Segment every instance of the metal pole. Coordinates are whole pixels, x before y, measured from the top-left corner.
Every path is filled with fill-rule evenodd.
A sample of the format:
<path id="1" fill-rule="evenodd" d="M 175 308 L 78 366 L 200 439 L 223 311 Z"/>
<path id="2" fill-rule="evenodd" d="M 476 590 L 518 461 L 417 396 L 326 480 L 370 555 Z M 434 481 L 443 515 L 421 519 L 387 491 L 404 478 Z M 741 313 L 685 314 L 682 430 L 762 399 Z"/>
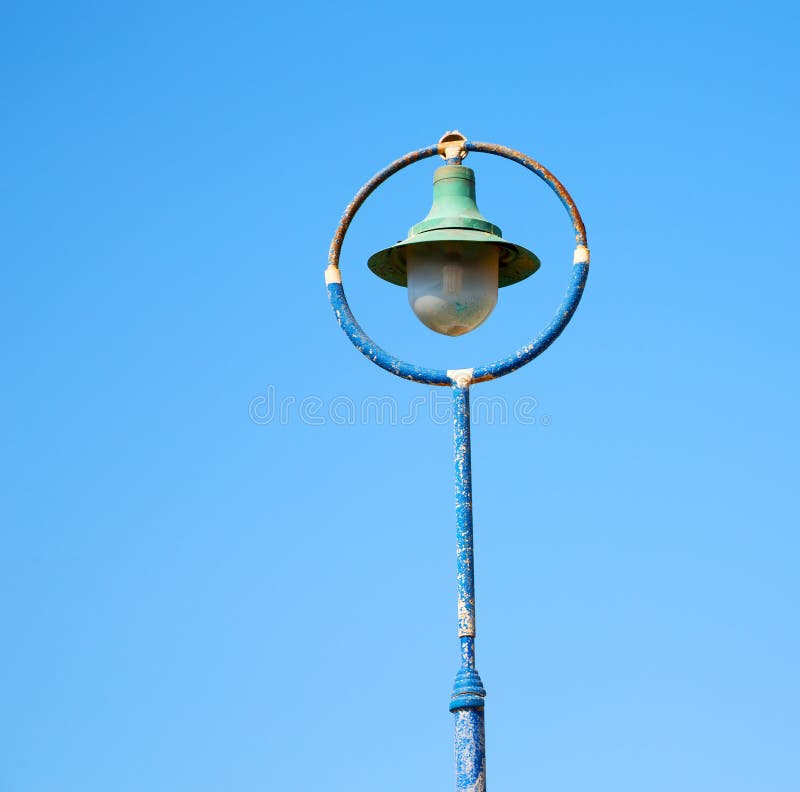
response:
<path id="1" fill-rule="evenodd" d="M 484 698 L 486 694 L 475 666 L 475 606 L 470 431 L 469 385 L 453 387 L 457 552 L 458 630 L 461 647 L 461 666 L 456 677 L 449 708 L 455 715 L 455 740 L 456 792 L 485 792 L 485 778 Z"/>

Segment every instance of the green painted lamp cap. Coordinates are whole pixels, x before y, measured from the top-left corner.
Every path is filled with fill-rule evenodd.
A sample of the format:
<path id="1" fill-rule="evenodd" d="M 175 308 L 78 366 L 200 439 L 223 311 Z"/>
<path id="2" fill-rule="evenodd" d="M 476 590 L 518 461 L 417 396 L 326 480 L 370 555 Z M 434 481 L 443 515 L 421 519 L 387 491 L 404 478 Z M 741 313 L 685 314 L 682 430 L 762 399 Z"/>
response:
<path id="1" fill-rule="evenodd" d="M 433 204 L 427 216 L 411 228 L 406 239 L 371 256 L 368 261 L 369 268 L 377 275 L 388 282 L 401 286 L 407 286 L 405 251 L 410 245 L 446 242 L 457 242 L 465 244 L 495 244 L 499 249 L 499 287 L 515 284 L 532 274 L 541 266 L 538 257 L 529 250 L 504 240 L 500 228 L 489 222 L 480 212 L 476 203 L 474 170 L 460 165 L 445 165 L 435 171 L 433 181 Z"/>

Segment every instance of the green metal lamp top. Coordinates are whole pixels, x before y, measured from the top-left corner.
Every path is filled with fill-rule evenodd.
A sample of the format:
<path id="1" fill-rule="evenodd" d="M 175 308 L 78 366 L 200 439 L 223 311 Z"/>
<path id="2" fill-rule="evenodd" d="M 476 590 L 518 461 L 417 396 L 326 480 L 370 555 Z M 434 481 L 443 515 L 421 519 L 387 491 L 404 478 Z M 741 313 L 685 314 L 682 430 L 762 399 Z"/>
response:
<path id="1" fill-rule="evenodd" d="M 433 181 L 433 204 L 427 216 L 411 228 L 406 239 L 371 256 L 368 261 L 369 268 L 377 275 L 388 282 L 401 286 L 407 286 L 405 249 L 412 245 L 423 243 L 458 242 L 468 245 L 493 243 L 500 249 L 499 268 L 499 287 L 515 284 L 532 274 L 541 266 L 538 257 L 529 250 L 504 240 L 500 228 L 486 220 L 477 207 L 474 170 L 460 165 L 445 165 L 435 171 Z"/>

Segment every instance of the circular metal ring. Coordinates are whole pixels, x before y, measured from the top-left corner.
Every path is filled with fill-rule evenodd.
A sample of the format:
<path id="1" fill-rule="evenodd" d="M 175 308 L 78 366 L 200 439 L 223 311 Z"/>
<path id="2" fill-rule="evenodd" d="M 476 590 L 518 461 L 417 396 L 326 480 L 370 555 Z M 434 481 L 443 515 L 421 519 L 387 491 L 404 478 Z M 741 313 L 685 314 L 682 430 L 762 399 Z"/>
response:
<path id="1" fill-rule="evenodd" d="M 467 141 L 465 150 L 501 156 L 522 165 L 542 179 L 555 193 L 568 212 L 576 237 L 576 246 L 573 269 L 566 293 L 554 316 L 534 340 L 511 355 L 489 364 L 476 367 L 470 371 L 469 382 L 479 382 L 497 378 L 514 371 L 533 360 L 552 344 L 568 324 L 579 304 L 588 275 L 589 258 L 585 228 L 579 212 L 569 193 L 553 174 L 536 161 L 517 151 L 501 145 Z M 414 151 L 395 161 L 379 172 L 362 187 L 346 209 L 331 243 L 326 274 L 330 302 L 340 325 L 356 348 L 375 364 L 400 377 L 425 384 L 445 386 L 454 384 L 453 372 L 419 366 L 394 357 L 377 345 L 361 328 L 349 307 L 341 281 L 339 266 L 341 250 L 347 231 L 356 213 L 374 190 L 395 173 L 413 163 L 438 154 L 438 144 Z M 464 370 L 458 372 L 463 376 Z"/>

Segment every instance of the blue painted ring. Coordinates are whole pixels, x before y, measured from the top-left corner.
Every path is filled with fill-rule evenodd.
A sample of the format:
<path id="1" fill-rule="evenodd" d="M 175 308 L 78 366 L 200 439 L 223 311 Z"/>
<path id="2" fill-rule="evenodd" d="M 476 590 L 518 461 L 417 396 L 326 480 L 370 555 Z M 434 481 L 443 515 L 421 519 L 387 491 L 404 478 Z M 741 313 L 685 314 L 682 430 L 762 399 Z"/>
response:
<path id="1" fill-rule="evenodd" d="M 548 348 L 558 337 L 572 318 L 582 296 L 589 270 L 589 261 L 574 263 L 567 291 L 555 315 L 531 343 L 513 353 L 490 364 L 473 368 L 472 382 L 479 382 L 498 378 L 514 371 L 530 362 Z M 365 333 L 350 310 L 341 282 L 328 283 L 329 299 L 341 327 L 357 349 L 375 364 L 400 377 L 424 384 L 448 386 L 453 384 L 446 370 L 418 366 L 395 357 L 384 350 Z M 577 207 L 567 191 L 554 175 L 538 162 L 515 150 L 495 144 L 467 141 L 466 150 L 501 156 L 522 165 L 542 179 L 555 193 L 567 211 L 576 236 L 576 245 L 587 247 L 585 227 Z M 411 152 L 390 164 L 378 173 L 363 186 L 346 209 L 331 243 L 328 260 L 329 266 L 338 269 L 342 245 L 348 229 L 357 212 L 372 192 L 395 173 L 413 163 L 437 154 L 438 146 L 434 145 Z"/>

